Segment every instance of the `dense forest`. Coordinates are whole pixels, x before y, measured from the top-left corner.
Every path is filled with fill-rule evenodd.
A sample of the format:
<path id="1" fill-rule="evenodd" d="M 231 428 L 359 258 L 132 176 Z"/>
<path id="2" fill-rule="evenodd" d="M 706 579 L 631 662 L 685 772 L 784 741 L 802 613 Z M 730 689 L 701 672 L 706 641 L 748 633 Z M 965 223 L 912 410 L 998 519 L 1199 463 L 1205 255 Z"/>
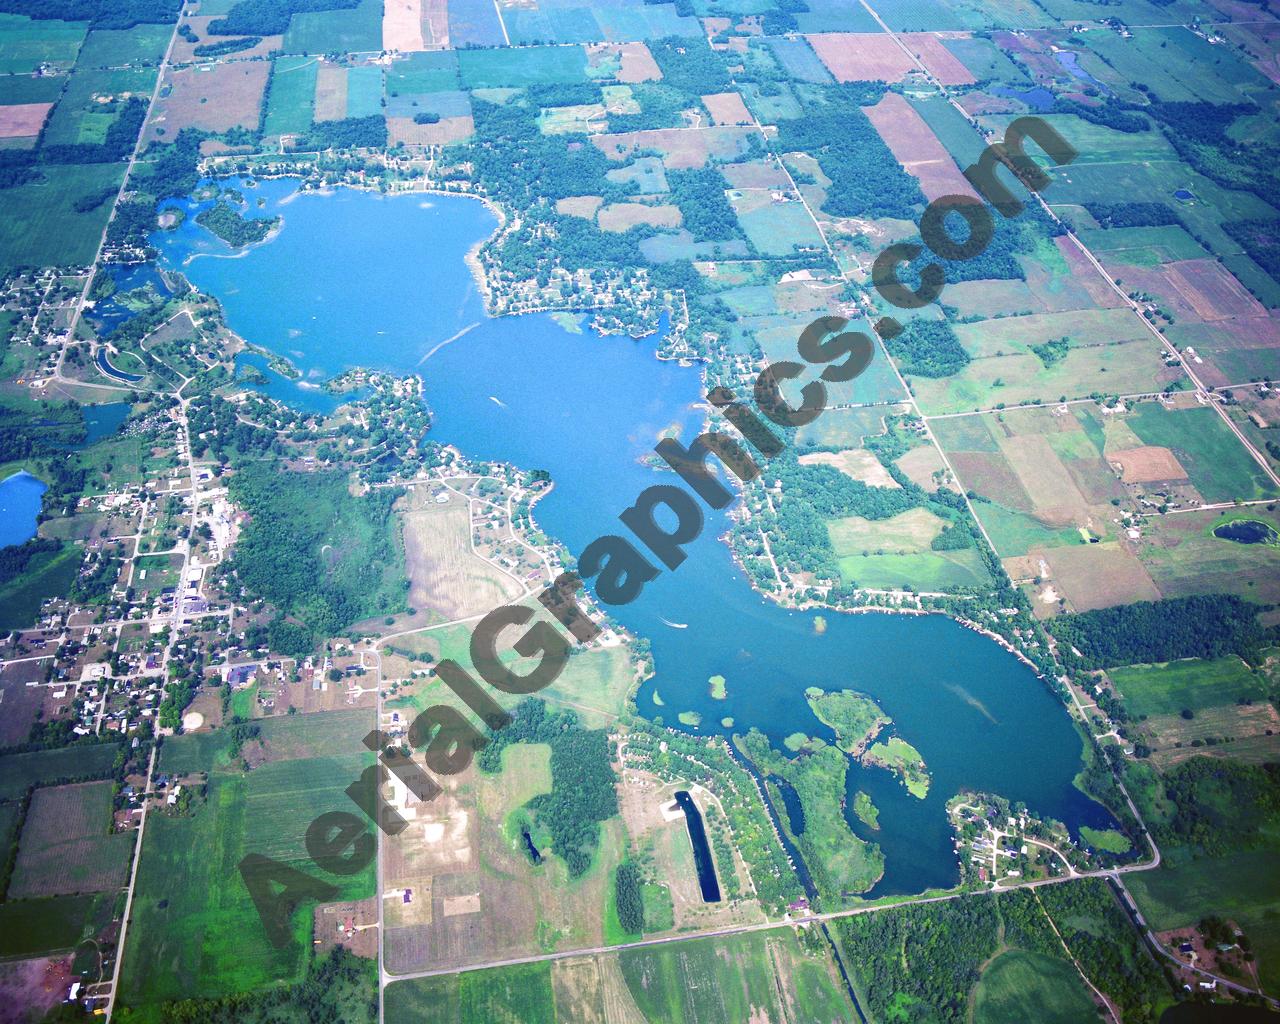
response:
<path id="1" fill-rule="evenodd" d="M 239 248 L 262 241 L 279 222 L 280 217 L 266 218 L 246 218 L 229 203 L 222 198 L 213 206 L 197 215 L 196 222 L 206 228 L 234 248 Z"/>
<path id="2" fill-rule="evenodd" d="M 614 774 L 611 764 L 607 731 L 582 729 L 573 710 L 553 711 L 541 700 L 527 697 L 514 711 L 512 724 L 494 734 L 475 762 L 482 771 L 497 772 L 502 768 L 502 751 L 509 745 L 521 743 L 545 743 L 551 746 L 552 791 L 533 798 L 524 806 L 536 816 L 537 824 L 551 835 L 551 850 L 565 861 L 571 877 L 579 877 L 589 869 L 599 843 L 599 824 L 618 813 Z"/>
<path id="3" fill-rule="evenodd" d="M 1180 220 L 1174 212 L 1166 203 L 1155 201 L 1123 202 L 1115 203 L 1087 202 L 1083 204 L 1088 213 L 1104 228 L 1121 228 L 1151 226 L 1180 225 Z"/>
<path id="4" fill-rule="evenodd" d="M 1145 947 L 1107 882 L 1095 877 L 1066 884 L 1045 886 L 1035 893 L 1086 976 L 1116 1004 L 1126 1024 L 1155 1024 L 1160 1007 L 1172 999 L 1173 992 L 1163 971 Z"/>
<path id="5" fill-rule="evenodd" d="M 725 195 L 727 184 L 721 174 L 714 167 L 697 170 L 667 171 L 667 177 L 673 202 L 681 209 L 684 227 L 690 231 L 695 241 L 717 241 L 742 237 L 742 232 L 734 212 Z"/>
<path id="6" fill-rule="evenodd" d="M 1274 280 L 1280 281 L 1280 219 L 1229 222 L 1222 225 L 1223 229 L 1245 250 L 1246 254 L 1262 267 Z"/>
<path id="7" fill-rule="evenodd" d="M 19 14 L 35 19 L 58 19 L 70 21 L 88 21 L 95 29 L 127 29 L 142 23 L 171 23 L 177 18 L 179 0 L 0 0 L 0 13 Z"/>
<path id="8" fill-rule="evenodd" d="M 291 18 L 296 14 L 331 10 L 356 8 L 361 0 L 239 0 L 224 16 L 210 22 L 207 30 L 210 35 L 254 35 L 263 36 L 283 34 L 288 28 Z"/>
<path id="9" fill-rule="evenodd" d="M 823 173 L 833 182 L 823 209 L 835 216 L 886 217 L 913 220 L 925 201 L 916 179 L 906 173 L 860 107 L 876 103 L 884 89 L 868 82 L 827 88 L 818 99 L 807 104 L 804 117 L 779 121 L 776 148 L 781 152 L 801 150 L 817 158 Z"/>
<path id="10" fill-rule="evenodd" d="M 687 96 L 698 96 L 723 92 L 731 89 L 732 84 L 724 54 L 712 50 L 704 38 L 668 37 L 648 41 L 647 46 L 662 72 L 662 81 Z"/>
<path id="11" fill-rule="evenodd" d="M 948 376 L 958 372 L 970 362 L 970 358 L 948 322 L 916 318 L 907 322 L 899 334 L 885 342 L 890 354 L 897 360 L 904 375 L 937 378 Z"/>
<path id="12" fill-rule="evenodd" d="M 1264 646 L 1273 642 L 1273 629 L 1262 629 L 1256 617 L 1264 608 L 1232 595 L 1218 594 L 1164 599 L 1059 616 L 1050 621 L 1047 628 L 1059 643 L 1059 655 L 1069 667 L 1095 669 L 1143 663 L 1159 663 L 1187 658 L 1215 658 L 1234 653 L 1253 663 Z"/>
<path id="13" fill-rule="evenodd" d="M 399 491 L 379 488 L 358 499 L 350 494 L 345 474 L 333 472 L 307 474 L 278 471 L 268 464 L 248 464 L 230 479 L 230 499 L 250 516 L 235 547 L 230 567 L 244 587 L 307 627 L 307 643 L 279 653 L 299 655 L 307 653 L 316 641 L 337 634 L 361 619 L 402 609 L 406 588 L 402 552 L 391 512 Z"/>
<path id="14" fill-rule="evenodd" d="M 388 132 L 385 118 L 381 115 L 370 116 L 328 121 L 317 121 L 304 133 L 300 136 L 294 148 L 303 151 L 320 151 L 330 149 L 359 148 L 381 148 L 387 146 Z"/>
<path id="15" fill-rule="evenodd" d="M 1164 795 L 1174 808 L 1164 821 L 1154 821 L 1152 829 L 1158 843 L 1190 847 L 1200 854 L 1215 856 L 1254 847 L 1264 840 L 1263 829 L 1272 830 L 1280 818 L 1280 764 L 1249 765 L 1230 759 L 1214 757 L 1195 757 L 1172 768 L 1162 778 Z"/>

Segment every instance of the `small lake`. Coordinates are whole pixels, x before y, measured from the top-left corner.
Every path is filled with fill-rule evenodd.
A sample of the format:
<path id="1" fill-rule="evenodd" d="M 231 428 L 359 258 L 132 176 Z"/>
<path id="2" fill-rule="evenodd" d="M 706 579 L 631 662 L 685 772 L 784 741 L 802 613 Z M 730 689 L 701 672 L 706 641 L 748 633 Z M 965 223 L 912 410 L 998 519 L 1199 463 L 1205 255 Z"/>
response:
<path id="1" fill-rule="evenodd" d="M 86 430 L 85 440 L 76 448 L 86 448 L 107 437 L 114 436 L 120 429 L 131 412 L 131 404 L 126 402 L 116 402 L 97 405 L 81 406 Z"/>
<path id="2" fill-rule="evenodd" d="M 996 85 L 989 90 L 992 94 L 1006 98 L 1016 99 L 1025 104 L 1037 113 L 1045 113 L 1051 110 L 1055 104 L 1055 97 L 1053 93 L 1042 87 L 1036 87 L 1018 90 L 1006 85 Z"/>
<path id="3" fill-rule="evenodd" d="M 1272 544 L 1280 540 L 1280 536 L 1269 524 L 1254 520 L 1235 520 L 1217 527 L 1212 531 L 1215 537 L 1244 545 L 1261 544 Z"/>
<path id="4" fill-rule="evenodd" d="M 1110 94 L 1112 90 L 1085 70 L 1079 64 L 1079 53 L 1064 50 L 1054 53 L 1055 60 L 1073 77 L 1078 80 L 1094 86 L 1105 93 Z"/>
<path id="5" fill-rule="evenodd" d="M 681 790 L 675 793 L 675 800 L 684 813 L 692 846 L 696 871 L 703 900 L 707 903 L 715 903 L 721 901 L 721 893 L 708 840 L 702 815 L 688 791 Z"/>
<path id="6" fill-rule="evenodd" d="M 436 441 L 455 444 L 470 456 L 550 471 L 556 489 L 537 505 L 538 524 L 576 554 L 599 535 L 621 529 L 616 518 L 648 485 L 669 480 L 640 461 L 671 426 L 686 443 L 701 429 L 702 370 L 654 358 L 657 338 L 601 337 L 582 327 L 568 331 L 548 314 L 490 319 L 462 256 L 495 229 L 496 219 L 483 204 L 463 197 L 377 194 L 344 189 L 330 194 L 297 194 L 295 182 L 273 180 L 245 193 L 267 198 L 261 216 L 283 215 L 285 225 L 273 240 L 234 258 L 217 253 L 193 218 L 152 238 L 167 264 L 222 302 L 230 327 L 249 341 L 291 358 L 311 385 L 356 365 L 424 377 Z M 962 788 L 992 791 L 1070 826 L 1113 827 L 1111 815 L 1073 785 L 1084 743 L 1061 704 L 1029 669 L 993 642 L 941 616 L 822 613 L 828 625 L 819 631 L 816 613 L 783 609 L 755 592 L 719 538 L 731 525 L 725 513 L 706 510 L 706 527 L 678 571 L 661 573 L 634 603 L 611 610 L 624 627 L 650 640 L 657 671 L 635 698 L 641 713 L 675 727 L 678 711 L 699 712 L 703 734 L 729 735 L 718 723 L 732 716 L 740 733 L 758 727 L 778 747 L 793 732 L 835 740 L 804 701 L 805 687 L 852 688 L 872 694 L 925 759 L 934 780 L 926 800 L 915 799 L 889 771 L 850 764 L 847 807 L 859 788 L 880 808 L 879 831 L 870 831 L 847 810 L 852 830 L 884 848 L 887 872 L 873 893 L 909 893 L 957 883 L 959 872 L 944 803 Z M 310 390 L 288 381 L 271 385 L 287 400 Z M 707 681 L 716 674 L 726 677 L 725 699 L 713 700 Z M 656 688 L 667 706 L 653 703 Z"/>
<path id="7" fill-rule="evenodd" d="M 0 481 L 0 547 L 22 544 L 36 535 L 43 494 L 48 488 L 43 482 L 25 471 L 20 471 Z"/>

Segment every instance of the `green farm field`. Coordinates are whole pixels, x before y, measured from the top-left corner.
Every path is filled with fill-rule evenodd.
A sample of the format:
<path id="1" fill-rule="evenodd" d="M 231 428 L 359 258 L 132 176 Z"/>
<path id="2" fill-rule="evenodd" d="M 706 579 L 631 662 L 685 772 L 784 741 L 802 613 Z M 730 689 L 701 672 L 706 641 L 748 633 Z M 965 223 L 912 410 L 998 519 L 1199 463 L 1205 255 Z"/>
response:
<path id="1" fill-rule="evenodd" d="M 1062 958 L 1016 949 L 1000 954 L 984 971 L 973 997 L 973 1024 L 1020 1024 L 1033 1019 L 1039 1024 L 1077 1024 L 1095 1019 L 1097 1015 L 1094 1003 L 1076 970 Z"/>
<path id="2" fill-rule="evenodd" d="M 67 895 L 110 890 L 125 885 L 134 841 L 131 833 L 114 831 L 112 824 L 112 782 L 100 781 L 37 789 L 31 800 L 20 840 L 16 865 L 7 895 L 14 898 Z"/>
<path id="3" fill-rule="evenodd" d="M 2 191 L 6 216 L 0 220 L 0 275 L 6 275 L 19 266 L 84 266 L 92 261 L 111 210 L 111 202 L 105 202 L 87 213 L 74 209 L 78 201 L 103 195 L 120 187 L 124 164 L 95 164 L 90 165 L 51 165 L 42 168 L 39 180 Z"/>
<path id="4" fill-rule="evenodd" d="M 1190 926 L 1210 914 L 1236 921 L 1250 938 L 1257 958 L 1258 973 L 1265 989 L 1273 995 L 1280 994 L 1280 874 L 1275 871 L 1277 848 L 1274 840 L 1261 848 L 1236 852 L 1224 856 L 1194 858 L 1183 848 L 1164 849 L 1161 868 L 1128 876 L 1125 882 L 1151 928 L 1161 931 Z"/>
<path id="5" fill-rule="evenodd" d="M 170 24 L 140 24 L 131 29 L 115 30 L 95 29 L 89 33 L 79 53 L 77 68 L 112 68 L 130 65 L 143 65 L 158 64 L 163 56 L 173 32 Z"/>
<path id="6" fill-rule="evenodd" d="M 313 114 L 318 67 L 318 60 L 313 57 L 287 57 L 279 57 L 273 64 L 264 128 L 266 135 L 292 134 L 304 132 L 311 127 Z"/>
<path id="7" fill-rule="evenodd" d="M 115 744 L 95 744 L 86 746 L 68 747 L 0 756 L 0 799 L 13 800 L 22 797 L 29 787 L 65 780 L 104 778 L 110 773 L 119 746 Z"/>
<path id="8" fill-rule="evenodd" d="M 393 983 L 385 990 L 385 1014 L 389 1024 L 477 1024 L 482 1021 L 497 1024 L 554 1024 L 556 1018 L 551 979 L 551 963 L 533 964 L 411 981 Z"/>
<path id="9" fill-rule="evenodd" d="M 139 871 L 134 908 L 136 928 L 131 930 L 121 983 L 121 1000 L 147 1020 L 156 1019 L 157 1004 L 168 1000 L 229 995 L 302 976 L 311 944 L 310 910 L 293 915 L 293 941 L 280 950 L 271 947 L 236 865 L 248 852 L 266 855 L 339 887 L 338 899 L 361 899 L 373 894 L 373 867 L 347 877 L 320 873 L 308 858 L 302 838 L 311 821 L 322 812 L 355 809 L 344 792 L 372 759 L 361 751 L 360 739 L 372 724 L 372 714 L 346 712 L 340 737 L 325 723 L 311 723 L 328 715 L 297 715 L 262 724 L 268 756 L 302 752 L 311 755 L 270 761 L 245 774 L 236 762 L 219 767 L 218 746 L 205 740 L 209 734 L 169 739 L 165 749 L 178 748 L 179 754 L 165 766 L 174 771 L 195 771 L 195 757 L 183 756 L 182 748 L 193 745 L 210 772 L 207 799 L 195 803 L 191 816 L 149 818 Z"/>
<path id="10" fill-rule="evenodd" d="M 78 547 L 69 546 L 41 560 L 21 576 L 0 587 L 0 629 L 22 628 L 32 625 L 38 617 L 43 602 L 49 598 L 65 596 L 76 578 L 83 553 Z"/>
<path id="11" fill-rule="evenodd" d="M 1174 451 L 1195 487 L 1208 502 L 1274 497 L 1276 490 L 1262 470 L 1213 409 L 1201 407 L 1168 411 L 1157 403 L 1142 403 L 1124 421 L 1145 444 L 1170 448 Z"/>
<path id="12" fill-rule="evenodd" d="M 586 77 L 586 54 L 580 46 L 548 47 L 534 47 L 515 49 L 461 50 L 458 55 L 463 84 L 469 88 L 517 88 L 532 85 L 584 81 Z"/>
<path id="13" fill-rule="evenodd" d="M 294 15 L 284 36 L 284 50 L 288 53 L 316 54 L 323 53 L 359 53 L 380 51 L 382 47 L 382 0 L 361 0 L 354 8 L 331 10 L 316 10 Z"/>
<path id="14" fill-rule="evenodd" d="M 977 552 L 971 548 L 952 551 L 902 554 L 867 555 L 852 555 L 839 559 L 839 570 L 845 580 L 870 589 L 897 589 L 909 587 L 928 592 L 944 591 L 960 587 L 989 585 L 990 578 Z"/>
<path id="15" fill-rule="evenodd" d="M 1142 665 L 1110 670 L 1109 674 L 1119 689 L 1126 705 L 1133 716 L 1177 715 L 1184 709 L 1196 710 L 1235 703 L 1241 699 L 1266 700 L 1266 687 L 1237 656 L 1229 656 L 1211 661 L 1195 659 L 1158 665 Z"/>
<path id="16" fill-rule="evenodd" d="M 0 74 L 25 74 L 35 70 L 44 63 L 64 68 L 70 68 L 74 63 L 87 29 L 86 22 L 70 22 L 47 19 L 34 20 L 21 15 L 5 13 L 0 15 Z"/>
<path id="17" fill-rule="evenodd" d="M 80 942 L 97 934 L 112 920 L 113 911 L 122 894 L 113 892 L 21 900 L 10 899 L 0 904 L 0 958 L 27 957 L 72 949 Z"/>

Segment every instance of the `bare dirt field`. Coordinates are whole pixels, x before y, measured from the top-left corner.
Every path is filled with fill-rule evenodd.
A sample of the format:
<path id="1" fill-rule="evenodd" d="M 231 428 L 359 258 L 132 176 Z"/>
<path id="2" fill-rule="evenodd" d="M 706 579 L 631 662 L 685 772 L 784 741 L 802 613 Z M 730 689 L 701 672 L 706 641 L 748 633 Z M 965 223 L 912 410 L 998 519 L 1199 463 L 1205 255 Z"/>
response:
<path id="1" fill-rule="evenodd" d="M 934 473 L 947 473 L 940 454 L 934 444 L 916 446 L 898 459 L 895 463 L 910 480 L 919 486 L 931 491 L 939 485 Z"/>
<path id="2" fill-rule="evenodd" d="M 24 138 L 38 135 L 53 103 L 30 103 L 0 106 L 0 138 Z"/>
<path id="3" fill-rule="evenodd" d="M 65 997 L 73 980 L 70 957 L 41 957 L 0 964 L 0 1024 L 26 1024 L 33 1020 L 40 1020 Z"/>
<path id="4" fill-rule="evenodd" d="M 442 118 L 438 123 L 420 125 L 415 123 L 411 117 L 391 117 L 387 119 L 390 140 L 392 144 L 400 143 L 423 146 L 432 145 L 443 145 L 467 139 L 474 134 L 474 121 L 470 115 Z"/>
<path id="5" fill-rule="evenodd" d="M 1033 510 L 1033 504 L 1008 461 L 1000 453 L 960 451 L 950 453 L 949 457 L 961 484 L 967 490 L 971 489 L 1014 511 L 1029 512 Z"/>
<path id="6" fill-rule="evenodd" d="M 426 43 L 424 38 L 422 0 L 384 0 L 382 30 L 383 38 L 383 49 L 388 51 L 411 52 L 420 51 L 426 49 Z"/>
<path id="7" fill-rule="evenodd" d="M 1166 447 L 1145 446 L 1136 448 L 1108 453 L 1107 459 L 1119 468 L 1124 483 L 1141 483 L 1172 480 L 1187 480 L 1187 474 L 1172 451 Z"/>
<path id="8" fill-rule="evenodd" d="M 806 465 L 828 465 L 852 478 L 873 486 L 896 488 L 900 486 L 890 475 L 874 454 L 864 448 L 837 452 L 810 452 L 799 457 L 799 463 Z"/>
<path id="9" fill-rule="evenodd" d="M 809 35 L 805 37 L 824 64 L 839 82 L 870 81 L 900 82 L 914 67 L 913 62 L 887 33 L 832 33 Z"/>
<path id="10" fill-rule="evenodd" d="M 358 956 L 372 958 L 377 957 L 377 906 L 376 897 L 365 900 L 317 905 L 313 911 L 316 952 L 322 955 L 338 945 L 343 946 Z"/>
<path id="11" fill-rule="evenodd" d="M 564 215 L 577 216 L 590 220 L 594 218 L 604 200 L 601 196 L 574 196 L 556 200 L 556 211 Z"/>
<path id="12" fill-rule="evenodd" d="M 171 69 L 166 73 L 167 94 L 162 93 L 147 130 L 149 140 L 159 138 L 158 129 L 164 128 L 165 138 L 172 139 L 183 128 L 192 127 L 214 132 L 225 132 L 235 127 L 256 128 L 270 66 L 267 61 L 241 61 Z"/>
<path id="13" fill-rule="evenodd" d="M 662 78 L 662 72 L 647 47 L 642 41 L 622 43 L 603 43 L 587 45 L 588 60 L 593 67 L 612 59 L 620 59 L 621 67 L 616 76 L 618 81 L 625 84 L 658 80 Z"/>
<path id="14" fill-rule="evenodd" d="M 1031 500 L 1038 518 L 1052 525 L 1061 525 L 1073 522 L 1083 525 L 1087 503 L 1064 464 L 1043 435 L 1029 434 L 1015 437 L 1000 438 L 1001 450 Z"/>
<path id="15" fill-rule="evenodd" d="M 591 141 L 611 160 L 621 162 L 638 152 L 656 150 L 662 153 L 662 162 L 667 169 L 703 168 L 711 157 L 729 160 L 741 155 L 747 150 L 751 129 L 729 126 L 697 129 L 658 129 L 592 136 Z"/>
<path id="16" fill-rule="evenodd" d="M 1031 555 L 1048 563 L 1053 586 L 1058 595 L 1066 599 L 1072 610 L 1083 611 L 1124 603 L 1158 600 L 1162 595 L 1139 560 L 1117 542 L 1075 546 L 1031 549 Z"/>
<path id="17" fill-rule="evenodd" d="M 599 212 L 597 218 L 599 227 L 605 231 L 622 232 L 639 225 L 649 225 L 661 228 L 679 228 L 683 222 L 681 212 L 677 207 L 666 205 L 657 206 L 635 203 L 616 203 L 603 207 Z"/>
<path id="18" fill-rule="evenodd" d="M 865 108 L 865 112 L 881 136 L 907 172 L 919 179 L 921 189 L 929 200 L 952 194 L 977 196 L 953 159 L 926 123 L 901 94 L 889 92 L 873 107 Z"/>
<path id="19" fill-rule="evenodd" d="M 450 620 L 487 611 L 518 597 L 522 590 L 516 581 L 474 554 L 471 549 L 471 520 L 465 500 L 457 495 L 450 495 L 450 501 L 443 505 L 432 505 L 406 512 L 404 518 L 404 537 L 407 569 L 411 583 L 408 601 L 411 607 L 431 610 Z"/>
<path id="20" fill-rule="evenodd" d="M 315 121 L 340 120 L 346 117 L 347 97 L 347 76 L 345 68 L 322 61 L 318 67 L 314 108 L 314 117 Z"/>
<path id="21" fill-rule="evenodd" d="M 740 94 L 733 92 L 705 95 L 701 97 L 711 116 L 714 125 L 749 125 L 755 123 Z"/>
<path id="22" fill-rule="evenodd" d="M 1200 259 L 1165 264 L 1162 269 L 1168 279 L 1201 319 L 1211 321 L 1240 316 L 1265 316 L 1267 311 L 1227 270 L 1214 260 Z"/>
<path id="23" fill-rule="evenodd" d="M 901 36 L 911 50 L 943 85 L 967 85 L 975 83 L 975 79 L 968 69 L 942 42 L 942 37 L 953 36 L 963 37 L 967 33 L 945 33 L 911 32 Z"/>

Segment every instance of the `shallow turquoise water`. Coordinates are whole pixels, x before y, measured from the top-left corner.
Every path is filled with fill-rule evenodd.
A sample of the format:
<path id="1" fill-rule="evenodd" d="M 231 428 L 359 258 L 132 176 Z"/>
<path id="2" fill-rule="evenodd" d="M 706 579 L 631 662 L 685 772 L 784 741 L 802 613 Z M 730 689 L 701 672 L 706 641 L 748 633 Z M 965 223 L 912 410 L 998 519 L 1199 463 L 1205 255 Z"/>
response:
<path id="1" fill-rule="evenodd" d="M 292 185 L 274 181 L 259 188 L 270 200 L 263 214 L 283 213 L 286 225 L 275 240 L 235 258 L 189 218 L 179 230 L 156 239 L 167 261 L 224 304 L 230 326 L 248 340 L 291 356 L 311 382 L 357 364 L 423 375 L 434 417 L 433 436 L 478 457 L 550 470 L 557 487 L 538 507 L 538 522 L 576 553 L 601 533 L 625 532 L 615 517 L 652 483 L 672 481 L 640 463 L 665 428 L 676 423 L 686 443 L 699 426 L 700 371 L 654 358 L 656 338 L 641 341 L 565 331 L 548 316 L 488 319 L 462 255 L 495 227 L 493 217 L 480 203 L 457 197 L 387 197 L 347 191 L 290 198 Z M 856 688 L 872 694 L 895 720 L 899 734 L 919 748 L 934 777 L 928 799 L 917 801 L 887 771 L 850 767 L 849 793 L 864 788 L 881 808 L 879 833 L 853 827 L 885 848 L 887 869 L 876 893 L 907 892 L 953 884 L 959 877 L 943 804 L 961 788 L 991 790 L 1072 825 L 1108 826 L 1110 815 L 1071 784 L 1080 767 L 1081 741 L 1060 705 L 1033 673 L 993 642 L 942 617 L 824 614 L 829 628 L 818 635 L 813 613 L 782 610 L 755 593 L 716 537 L 728 527 L 724 514 L 707 511 L 707 526 L 679 570 L 663 572 L 632 605 L 614 609 L 619 621 L 652 642 L 657 674 L 637 696 L 642 713 L 700 711 L 705 734 L 731 715 L 739 731 L 758 726 L 778 743 L 792 731 L 833 738 L 803 701 L 805 687 Z M 727 677 L 727 700 L 711 700 L 707 680 L 716 673 Z M 307 391 L 276 380 L 273 394 L 305 400 Z M 656 687 L 667 705 L 658 710 L 650 697 Z"/>

